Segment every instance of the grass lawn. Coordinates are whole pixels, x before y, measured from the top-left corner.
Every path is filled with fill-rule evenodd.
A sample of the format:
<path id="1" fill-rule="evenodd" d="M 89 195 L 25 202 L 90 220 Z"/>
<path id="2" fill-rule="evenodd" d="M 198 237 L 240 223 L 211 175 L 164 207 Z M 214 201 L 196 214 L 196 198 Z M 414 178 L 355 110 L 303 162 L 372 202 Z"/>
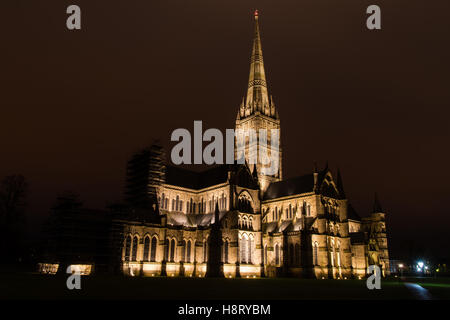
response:
<path id="1" fill-rule="evenodd" d="M 408 278 L 405 280 L 409 281 L 414 282 L 427 289 L 434 298 L 443 299 L 450 299 L 450 278 L 427 278 L 421 277 L 423 278 L 411 278 L 413 279 Z"/>
<path id="2" fill-rule="evenodd" d="M 128 299 L 197 300 L 276 299 L 405 299 L 413 299 L 411 292 L 397 279 L 382 280 L 382 290 L 367 290 L 365 280 L 324 280 L 287 278 L 239 279 L 171 278 L 135 278 L 106 275 L 101 275 L 82 277 L 81 282 L 81 290 L 68 290 L 66 286 L 66 276 L 53 276 L 28 273 L 0 273 L 0 299 L 15 299 Z M 440 296 L 448 296 L 448 287 L 441 292 L 442 288 L 435 290 Z M 428 289 L 432 290 L 430 284 Z"/>

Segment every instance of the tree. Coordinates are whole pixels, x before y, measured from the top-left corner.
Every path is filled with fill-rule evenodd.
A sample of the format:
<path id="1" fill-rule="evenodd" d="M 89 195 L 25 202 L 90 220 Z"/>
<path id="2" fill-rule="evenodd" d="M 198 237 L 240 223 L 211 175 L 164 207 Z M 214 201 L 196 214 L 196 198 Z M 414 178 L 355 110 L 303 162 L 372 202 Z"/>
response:
<path id="1" fill-rule="evenodd" d="M 25 222 L 26 197 L 28 189 L 28 184 L 22 175 L 11 175 L 5 177 L 0 184 L 0 229 L 2 239 L 1 244 L 3 258 L 16 260 L 20 255 L 21 246 L 23 242 L 23 233 Z"/>

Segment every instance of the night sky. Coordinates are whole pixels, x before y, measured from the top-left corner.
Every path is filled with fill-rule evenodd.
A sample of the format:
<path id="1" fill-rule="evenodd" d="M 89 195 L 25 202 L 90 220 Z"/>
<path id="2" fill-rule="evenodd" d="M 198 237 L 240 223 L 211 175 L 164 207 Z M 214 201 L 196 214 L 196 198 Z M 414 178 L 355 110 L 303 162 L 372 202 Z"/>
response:
<path id="1" fill-rule="evenodd" d="M 177 128 L 193 129 L 193 120 L 203 120 L 204 128 L 233 128 L 237 110 L 247 87 L 253 28 L 252 10 L 259 9 L 264 59 L 268 84 L 281 118 L 284 176 L 290 177 L 311 172 L 315 160 L 322 167 L 327 160 L 334 171 L 340 166 L 347 195 L 361 216 L 369 214 L 376 190 L 387 213 L 387 224 L 392 258 L 423 248 L 440 256 L 448 256 L 450 154 L 448 150 L 450 105 L 449 74 L 450 45 L 448 40 L 450 4 L 448 0 L 420 1 L 305 0 L 287 1 L 211 0 L 33 1 L 16 0 L 0 2 L 1 75 L 0 176 L 16 173 L 23 174 L 30 183 L 28 218 L 31 232 L 37 233 L 58 193 L 67 190 L 78 192 L 86 207 L 102 208 L 108 203 L 122 200 L 126 162 L 132 153 L 148 145 L 157 137 L 169 148 L 170 133 Z M 370 31 L 365 27 L 366 7 L 371 4 L 380 5 L 382 13 L 382 30 Z M 82 12 L 82 31 L 69 31 L 66 27 L 66 7 L 71 4 L 80 5 Z"/>

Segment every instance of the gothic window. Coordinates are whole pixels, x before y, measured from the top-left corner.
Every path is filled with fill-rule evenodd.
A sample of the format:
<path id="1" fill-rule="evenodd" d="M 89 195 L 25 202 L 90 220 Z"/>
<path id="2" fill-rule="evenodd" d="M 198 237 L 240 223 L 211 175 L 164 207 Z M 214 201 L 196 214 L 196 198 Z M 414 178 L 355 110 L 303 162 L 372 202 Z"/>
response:
<path id="1" fill-rule="evenodd" d="M 136 261 L 137 257 L 138 241 L 139 241 L 137 236 L 135 236 L 133 240 L 132 253 L 132 261 Z"/>
<path id="2" fill-rule="evenodd" d="M 162 193 L 160 205 L 161 208 L 164 208 L 165 200 L 166 200 L 165 197 L 165 193 Z"/>
<path id="3" fill-rule="evenodd" d="M 247 263 L 252 263 L 252 257 L 253 249 L 252 251 L 253 245 L 253 241 L 254 243 L 253 237 L 251 234 L 248 239 L 248 249 L 247 247 L 248 252 Z"/>
<path id="4" fill-rule="evenodd" d="M 187 254 L 186 260 L 189 264 L 191 261 L 191 242 L 190 239 L 187 243 Z"/>
<path id="5" fill-rule="evenodd" d="M 175 239 L 172 239 L 170 243 L 170 262 L 174 262 L 175 261 L 175 257 L 176 243 Z"/>
<path id="6" fill-rule="evenodd" d="M 144 244 L 143 261 L 149 261 L 149 257 L 150 243 L 150 238 L 148 235 L 146 238 L 145 236 Z"/>
<path id="7" fill-rule="evenodd" d="M 313 265 L 318 265 L 318 243 L 316 242 L 314 242 L 313 247 Z"/>
<path id="8" fill-rule="evenodd" d="M 176 206 L 175 208 L 176 204 L 176 200 L 174 199 L 172 199 L 172 211 L 175 211 L 176 210 Z"/>
<path id="9" fill-rule="evenodd" d="M 175 209 L 177 211 L 179 211 L 179 196 L 178 195 L 176 196 Z"/>
<path id="10" fill-rule="evenodd" d="M 124 256 L 125 261 L 130 261 L 130 252 L 132 240 L 131 236 L 128 236 L 125 241 L 125 258 Z"/>
<path id="11" fill-rule="evenodd" d="M 156 260 L 157 241 L 157 238 L 155 237 L 153 237 L 151 243 L 151 248 L 150 261 L 155 262 Z"/>
<path id="12" fill-rule="evenodd" d="M 241 263 L 248 263 L 249 251 L 249 239 L 247 235 L 245 233 L 240 240 L 240 257 Z"/>
<path id="13" fill-rule="evenodd" d="M 253 219 L 251 216 L 248 221 L 248 227 L 251 231 L 253 227 L 252 223 L 253 225 Z"/>
<path id="14" fill-rule="evenodd" d="M 164 206 L 167 211 L 168 208 L 168 200 L 170 199 L 166 198 L 165 199 L 165 206 Z"/>
<path id="15" fill-rule="evenodd" d="M 179 207 L 179 211 L 181 211 L 182 213 L 183 209 L 183 200 L 180 200 Z"/>

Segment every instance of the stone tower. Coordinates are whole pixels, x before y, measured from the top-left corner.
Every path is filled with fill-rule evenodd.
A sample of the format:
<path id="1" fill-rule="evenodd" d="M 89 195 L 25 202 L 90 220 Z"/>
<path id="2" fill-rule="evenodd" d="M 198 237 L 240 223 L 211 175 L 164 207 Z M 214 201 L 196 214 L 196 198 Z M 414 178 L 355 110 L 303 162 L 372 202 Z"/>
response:
<path id="1" fill-rule="evenodd" d="M 274 103 L 272 97 L 269 98 L 263 60 L 258 18 L 258 11 L 255 11 L 254 16 L 255 22 L 253 43 L 250 66 L 250 71 L 246 98 L 244 97 L 237 114 L 236 125 L 236 134 L 237 138 L 235 154 L 237 159 L 242 159 L 244 156 L 240 150 L 245 150 L 245 159 L 252 169 L 256 161 L 256 169 L 261 190 L 263 193 L 271 182 L 282 180 L 282 155 L 280 143 L 280 123 L 279 116 Z M 270 162 L 261 160 L 261 154 L 269 156 Z M 262 135 L 260 129 L 266 129 L 266 144 Z M 239 140 L 244 144 L 242 149 L 239 149 Z M 250 139 L 253 131 L 255 134 L 254 139 Z M 276 129 L 277 135 L 274 135 L 273 129 Z"/>

